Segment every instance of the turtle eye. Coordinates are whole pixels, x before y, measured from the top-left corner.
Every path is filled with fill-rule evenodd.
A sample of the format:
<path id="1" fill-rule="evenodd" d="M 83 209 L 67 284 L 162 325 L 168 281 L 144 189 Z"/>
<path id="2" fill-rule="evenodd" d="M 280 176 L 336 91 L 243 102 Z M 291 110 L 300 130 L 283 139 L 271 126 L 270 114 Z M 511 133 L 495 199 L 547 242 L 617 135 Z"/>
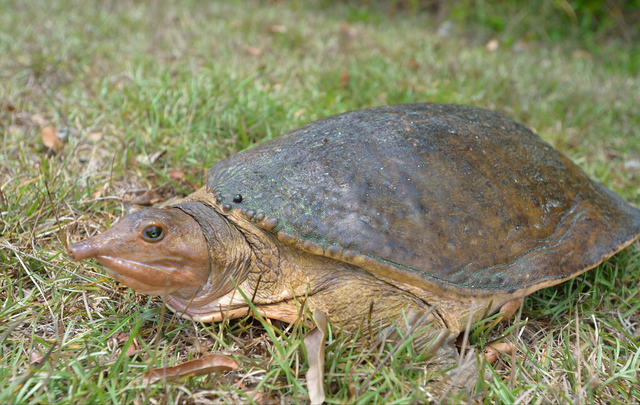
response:
<path id="1" fill-rule="evenodd" d="M 163 239 L 164 235 L 164 230 L 160 227 L 155 225 L 151 225 L 143 229 L 141 235 L 144 240 L 151 243 L 158 242 Z"/>

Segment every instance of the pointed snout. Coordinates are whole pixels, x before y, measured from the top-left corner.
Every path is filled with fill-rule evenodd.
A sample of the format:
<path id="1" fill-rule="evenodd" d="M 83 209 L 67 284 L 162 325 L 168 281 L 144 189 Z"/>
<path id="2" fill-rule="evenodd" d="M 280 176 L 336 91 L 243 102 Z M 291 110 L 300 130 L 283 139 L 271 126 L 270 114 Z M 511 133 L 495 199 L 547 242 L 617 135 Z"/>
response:
<path id="1" fill-rule="evenodd" d="M 97 245 L 90 239 L 86 240 L 75 243 L 68 246 L 68 253 L 72 260 L 78 261 L 97 256 L 99 250 Z"/>

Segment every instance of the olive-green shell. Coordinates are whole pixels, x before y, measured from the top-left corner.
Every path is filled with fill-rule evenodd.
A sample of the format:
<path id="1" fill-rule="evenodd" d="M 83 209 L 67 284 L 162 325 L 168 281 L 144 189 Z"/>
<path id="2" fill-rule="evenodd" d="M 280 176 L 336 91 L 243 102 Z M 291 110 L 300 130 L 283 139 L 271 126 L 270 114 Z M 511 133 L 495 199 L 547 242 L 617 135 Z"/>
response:
<path id="1" fill-rule="evenodd" d="M 592 267 L 634 239 L 640 232 L 640 211 L 603 186 L 589 179 L 576 165 L 526 128 L 494 112 L 456 105 L 417 104 L 376 108 L 346 113 L 317 121 L 249 150 L 230 157 L 216 164 L 209 173 L 208 187 L 226 211 L 239 210 L 258 224 L 278 235 L 280 240 L 308 251 L 356 264 L 372 272 L 418 284 L 434 285 L 444 291 L 511 292 L 568 278 Z"/>

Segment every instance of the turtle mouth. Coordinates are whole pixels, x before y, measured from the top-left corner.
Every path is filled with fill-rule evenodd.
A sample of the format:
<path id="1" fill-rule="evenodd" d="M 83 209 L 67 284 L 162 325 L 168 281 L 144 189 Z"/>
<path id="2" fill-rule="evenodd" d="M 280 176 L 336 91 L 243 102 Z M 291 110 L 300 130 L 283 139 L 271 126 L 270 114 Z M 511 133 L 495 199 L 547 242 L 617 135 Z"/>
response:
<path id="1" fill-rule="evenodd" d="M 151 265 L 135 261 L 108 256 L 100 255 L 94 257 L 97 261 L 104 265 L 108 276 L 139 292 L 151 295 L 166 295 L 175 292 L 180 286 L 175 285 L 175 276 L 172 271 L 157 265 Z"/>

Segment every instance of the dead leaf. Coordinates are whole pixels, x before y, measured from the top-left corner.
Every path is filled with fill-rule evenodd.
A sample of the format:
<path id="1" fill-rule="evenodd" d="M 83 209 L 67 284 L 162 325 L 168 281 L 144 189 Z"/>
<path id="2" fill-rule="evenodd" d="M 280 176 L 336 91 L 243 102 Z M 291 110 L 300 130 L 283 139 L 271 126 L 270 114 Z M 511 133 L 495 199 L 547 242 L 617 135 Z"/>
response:
<path id="1" fill-rule="evenodd" d="M 307 386 L 311 404 L 320 404 L 325 400 L 324 383 L 325 348 L 325 341 L 327 333 L 327 319 L 325 314 L 317 308 L 313 314 L 313 318 L 317 326 L 309 332 L 304 340 L 308 358 L 309 368 L 307 372 Z"/>
<path id="2" fill-rule="evenodd" d="M 184 172 L 177 170 L 170 170 L 168 173 L 168 177 L 173 180 L 175 180 L 181 184 L 190 186 L 193 190 L 197 190 L 200 188 L 199 185 L 188 180 L 187 179 Z"/>
<path id="3" fill-rule="evenodd" d="M 195 376 L 204 375 L 216 372 L 235 370 L 239 369 L 239 364 L 231 358 L 220 354 L 211 354 L 198 359 L 192 360 L 173 367 L 159 368 L 146 372 L 143 377 L 143 383 L 149 385 L 162 380 L 169 381 L 175 381 L 181 378 L 186 378 Z"/>
<path id="4" fill-rule="evenodd" d="M 176 170 L 170 170 L 168 173 L 168 177 L 174 180 L 181 181 L 185 181 L 184 172 Z"/>
<path id="5" fill-rule="evenodd" d="M 489 52 L 493 52 L 497 50 L 499 45 L 499 43 L 497 39 L 493 38 L 485 45 L 485 49 Z"/>
<path id="6" fill-rule="evenodd" d="M 140 345 L 135 337 L 134 338 L 131 343 L 127 348 L 126 355 L 127 357 L 131 357 L 135 355 L 138 350 L 140 349 Z M 116 345 L 124 344 L 129 338 L 129 334 L 121 332 L 116 335 L 114 339 Z"/>
<path id="7" fill-rule="evenodd" d="M 243 393 L 258 404 L 268 404 L 279 403 L 274 400 L 271 392 L 248 390 Z"/>
<path id="8" fill-rule="evenodd" d="M 347 70 L 343 70 L 341 73 L 340 78 L 340 88 L 345 88 L 349 85 L 350 81 L 350 77 L 346 71 Z"/>
<path id="9" fill-rule="evenodd" d="M 592 55 L 588 52 L 580 49 L 576 49 L 572 54 L 572 57 L 575 59 L 588 59 L 588 60 L 592 59 Z"/>
<path id="10" fill-rule="evenodd" d="M 34 114 L 29 117 L 31 121 L 38 125 L 38 126 L 43 127 L 47 124 L 47 121 L 42 115 L 38 114 Z"/>
<path id="11" fill-rule="evenodd" d="M 103 191 L 104 193 L 104 188 L 101 188 L 97 190 L 97 191 L 92 194 L 92 198 L 95 200 L 99 199 L 102 195 Z"/>
<path id="12" fill-rule="evenodd" d="M 33 348 L 29 350 L 31 363 L 38 363 L 42 362 L 43 358 L 43 357 L 39 352 L 39 351 L 34 348 Z"/>
<path id="13" fill-rule="evenodd" d="M 6 111 L 10 112 L 14 112 L 16 109 L 14 105 L 10 103 L 7 102 L 6 104 L 2 104 L 2 106 L 0 109 L 6 110 Z"/>
<path id="14" fill-rule="evenodd" d="M 261 50 L 255 47 L 250 46 L 246 46 L 245 49 L 246 52 L 255 57 L 256 57 L 260 56 L 261 52 Z"/>
<path id="15" fill-rule="evenodd" d="M 410 57 L 408 61 L 409 68 L 413 70 L 414 71 L 418 70 L 418 69 L 420 66 L 416 59 L 412 57 Z"/>
<path id="16" fill-rule="evenodd" d="M 181 198 L 185 196 L 176 190 L 174 186 L 169 184 L 150 189 L 135 189 L 128 191 L 121 195 L 123 199 L 126 203 L 143 206 L 149 206 L 164 202 L 175 197 Z"/>
<path id="17" fill-rule="evenodd" d="M 150 206 L 158 202 L 163 201 L 162 197 L 158 195 L 155 189 L 149 189 L 143 193 L 133 198 L 130 202 L 137 205 L 144 206 Z"/>
<path id="18" fill-rule="evenodd" d="M 153 204 L 154 207 L 159 209 L 162 208 L 169 207 L 174 205 L 181 204 L 186 199 L 182 196 L 174 196 L 172 197 L 167 199 L 156 204 Z M 198 188 L 194 188 L 195 191 Z"/>
<path id="19" fill-rule="evenodd" d="M 301 109 L 294 112 L 294 118 L 297 118 L 303 115 L 306 111 L 305 109 Z"/>
<path id="20" fill-rule="evenodd" d="M 235 379 L 235 381 L 234 381 L 242 391 L 247 391 L 248 389 L 248 388 L 244 383 L 242 379 Z"/>
<path id="21" fill-rule="evenodd" d="M 127 357 L 131 357 L 135 355 L 136 353 L 140 348 L 140 346 L 136 338 L 134 338 L 132 342 L 128 347 L 126 353 L 126 355 Z"/>
<path id="22" fill-rule="evenodd" d="M 89 135 L 86 136 L 93 141 L 96 142 L 100 141 L 103 137 L 103 133 L 101 132 L 95 132 L 87 134 Z"/>
<path id="23" fill-rule="evenodd" d="M 44 145 L 48 148 L 54 151 L 57 151 L 62 143 L 61 139 L 58 136 L 54 127 L 50 126 L 44 126 L 41 131 L 41 137 Z"/>
<path id="24" fill-rule="evenodd" d="M 504 354 L 512 355 L 516 346 L 512 343 L 503 342 L 505 343 L 499 343 L 492 345 L 486 347 L 484 352 L 488 363 L 492 364 L 497 361 L 500 356 Z"/>
<path id="25" fill-rule="evenodd" d="M 456 347 L 461 348 L 464 340 L 464 333 L 460 333 L 457 337 L 455 343 Z M 464 348 L 466 350 L 471 348 L 470 344 L 467 340 L 466 345 Z"/>
<path id="26" fill-rule="evenodd" d="M 340 28 L 340 33 L 343 38 L 352 37 L 354 37 L 357 33 L 356 29 L 352 27 L 346 22 L 342 22 Z"/>
<path id="27" fill-rule="evenodd" d="M 286 26 L 282 25 L 272 25 L 269 27 L 269 31 L 272 33 L 286 33 L 287 29 Z"/>

